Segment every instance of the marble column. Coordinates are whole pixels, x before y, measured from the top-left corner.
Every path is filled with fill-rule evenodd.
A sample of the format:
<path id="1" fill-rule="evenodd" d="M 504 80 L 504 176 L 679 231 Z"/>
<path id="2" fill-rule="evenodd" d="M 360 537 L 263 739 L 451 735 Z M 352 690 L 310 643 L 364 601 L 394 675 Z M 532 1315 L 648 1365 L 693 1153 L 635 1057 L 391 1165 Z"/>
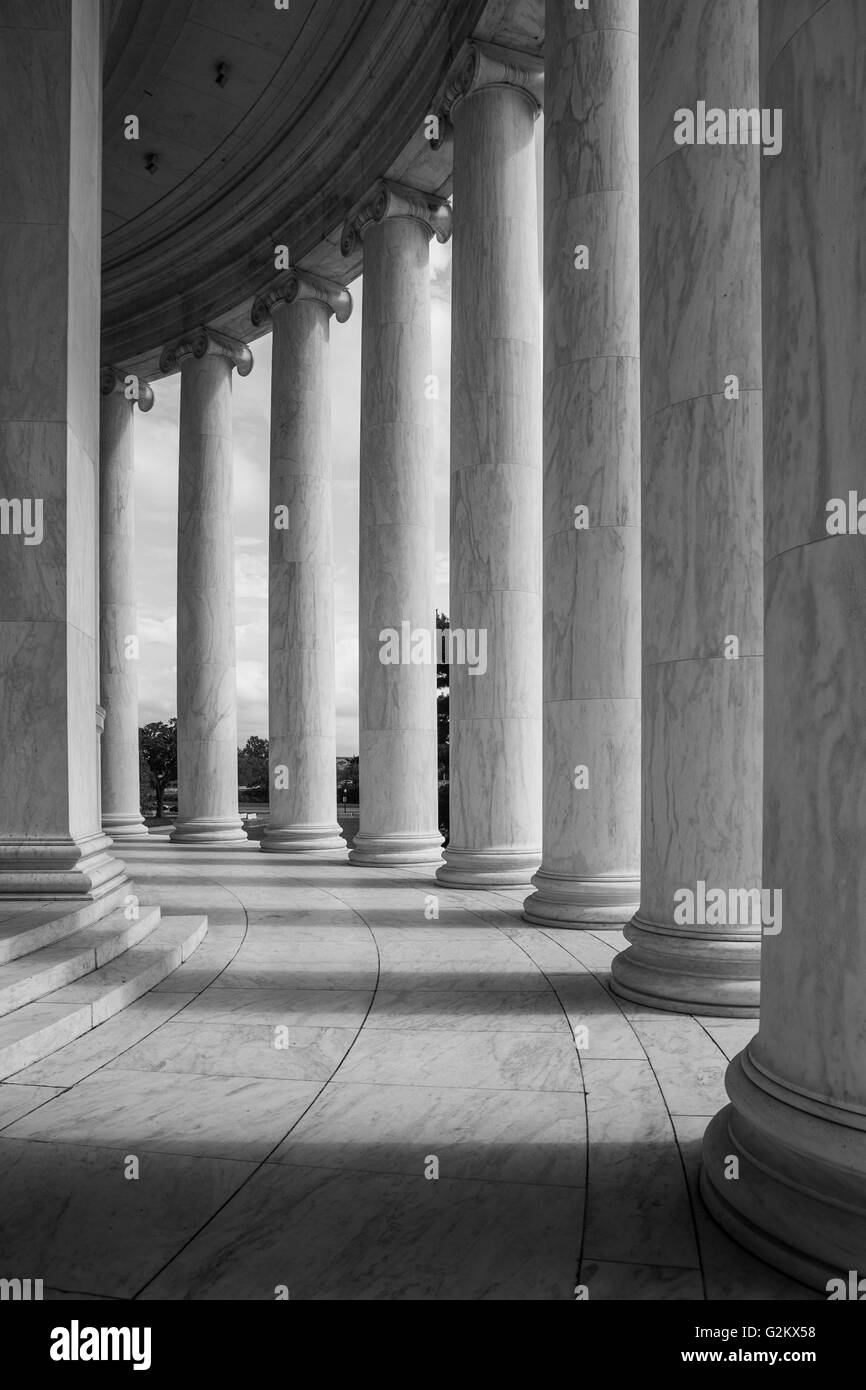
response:
<path id="1" fill-rule="evenodd" d="M 435 639 L 433 441 L 430 377 L 432 370 L 429 243 L 432 234 L 444 243 L 450 234 L 450 207 L 434 195 L 381 181 L 347 220 L 342 241 L 344 255 L 351 255 L 359 239 L 363 246 L 362 387 L 361 400 L 359 590 L 360 827 L 349 856 L 354 864 L 375 865 L 439 863 L 442 839 L 438 829 L 438 776 Z"/>
<path id="2" fill-rule="evenodd" d="M 638 161 L 638 0 L 595 0 L 589 11 L 547 0 L 545 29 L 544 440 L 544 797 L 543 860 L 523 912 L 531 922 L 559 926 L 624 923 L 639 906 L 641 620 L 640 577 L 640 382 Z"/>
<path id="3" fill-rule="evenodd" d="M 345 851 L 346 846 L 336 819 L 335 640 L 329 339 L 331 314 L 344 324 L 352 312 L 352 298 L 343 286 L 297 270 L 262 293 L 253 305 L 252 322 L 257 326 L 273 322 L 269 544 L 269 708 L 270 810 L 261 848 L 270 852 Z"/>
<path id="4" fill-rule="evenodd" d="M 125 891 L 125 873 L 100 825 L 96 711 L 98 700 L 98 602 L 97 598 L 100 302 L 101 17 L 99 0 L 77 0 L 77 4 L 4 6 L 0 64 L 0 128 L 4 133 L 0 170 L 0 698 L 0 896 L 105 900 Z"/>
<path id="5" fill-rule="evenodd" d="M 540 59 L 481 44 L 470 44 L 447 87 L 443 108 L 454 130 L 454 237 L 452 289 L 451 541 L 450 616 L 452 630 L 463 631 L 479 661 L 450 664 L 450 840 L 437 878 L 449 885 L 479 888 L 528 884 L 541 859 L 542 673 L 541 375 L 536 168 L 534 134 L 543 81 Z"/>
<path id="6" fill-rule="evenodd" d="M 134 407 L 147 413 L 154 404 L 154 394 L 147 384 L 108 366 L 101 374 L 100 444 L 100 688 L 104 719 L 101 747 L 102 827 L 115 840 L 137 840 L 148 835 L 140 809 L 138 690 L 137 668 L 138 650 L 135 569 L 134 458 Z"/>
<path id="7" fill-rule="evenodd" d="M 866 521 L 849 508 L 849 493 L 864 493 L 866 317 L 862 192 L 866 178 L 866 87 L 863 82 L 866 12 L 858 0 L 806 1 L 793 14 L 777 3 L 761 4 L 762 107 L 783 112 L 783 151 L 762 161 L 766 704 L 764 768 L 764 884 L 782 895 L 781 929 L 763 940 L 760 1032 L 728 1068 L 730 1105 L 711 1123 L 705 1138 L 702 1194 L 717 1221 L 758 1256 L 824 1292 L 830 1278 L 843 1278 L 847 1297 L 863 1298 L 864 1286 L 850 1293 L 849 1270 L 866 1278 L 866 1069 L 864 1065 L 864 1001 L 866 993 L 866 743 L 863 732 L 866 671 Z"/>
<path id="8" fill-rule="evenodd" d="M 694 4 L 694 0 L 649 0 L 641 6 L 640 42 L 641 94 L 642 644 L 643 648 L 641 908 L 625 931 L 631 946 L 613 962 L 613 988 L 625 998 L 655 1007 L 701 1014 L 754 1017 L 758 1005 L 761 931 L 762 557 L 759 145 L 677 143 L 687 124 L 678 113 L 717 102 L 723 110 L 758 107 L 757 0 Z"/>
<path id="9" fill-rule="evenodd" d="M 254 361 L 247 345 L 208 328 L 198 328 L 164 350 L 159 364 L 163 373 L 181 370 L 177 596 L 178 820 L 171 838 L 176 843 L 210 849 L 242 848 L 249 844 L 238 813 L 238 789 L 233 532 L 232 370 L 248 376 Z"/>

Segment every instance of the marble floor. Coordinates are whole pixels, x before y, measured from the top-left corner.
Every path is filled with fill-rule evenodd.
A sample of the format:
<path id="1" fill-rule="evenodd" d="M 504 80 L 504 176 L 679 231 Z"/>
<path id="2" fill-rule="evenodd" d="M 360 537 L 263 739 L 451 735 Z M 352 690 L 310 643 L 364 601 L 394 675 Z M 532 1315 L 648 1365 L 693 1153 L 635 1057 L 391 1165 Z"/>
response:
<path id="1" fill-rule="evenodd" d="M 143 900 L 170 913 L 208 912 L 209 936 L 185 965 L 119 1016 L 0 1085 L 0 1247 L 6 1276 L 41 1278 L 51 1298 L 571 1300 L 582 1284 L 591 1300 L 794 1300 L 819 1298 L 741 1250 L 705 1214 L 697 1189 L 701 1135 L 724 1100 L 724 1066 L 752 1033 L 748 1022 L 662 1014 L 619 1001 L 609 991 L 610 962 L 623 943 L 621 933 L 532 929 L 520 919 L 524 893 L 445 890 L 430 875 L 358 868 L 326 860 L 294 866 L 252 848 L 220 858 L 155 840 L 124 854 Z"/>

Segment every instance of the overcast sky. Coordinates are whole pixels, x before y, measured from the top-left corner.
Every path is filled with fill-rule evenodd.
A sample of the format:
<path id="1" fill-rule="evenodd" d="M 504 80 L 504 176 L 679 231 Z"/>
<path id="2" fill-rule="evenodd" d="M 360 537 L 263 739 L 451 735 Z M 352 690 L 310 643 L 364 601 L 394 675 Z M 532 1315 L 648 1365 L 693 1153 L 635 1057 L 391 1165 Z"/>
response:
<path id="1" fill-rule="evenodd" d="M 149 414 L 136 413 L 136 554 L 141 659 L 139 665 L 140 724 L 176 715 L 176 544 L 179 399 L 180 375 L 153 383 L 157 402 Z M 271 340 L 269 335 L 251 344 L 256 365 L 247 379 L 233 373 L 235 493 L 235 552 L 239 744 L 252 734 L 268 735 L 267 626 L 268 489 Z M 358 610 L 358 503 L 362 281 L 352 283 L 354 313 L 344 326 L 331 319 L 331 355 L 336 615 L 337 749 L 342 756 L 358 752 L 357 630 Z M 433 404 L 435 422 L 436 600 L 438 608 L 448 611 L 448 534 L 450 335 L 450 245 L 431 242 L 433 370 L 439 379 L 440 399 Z"/>

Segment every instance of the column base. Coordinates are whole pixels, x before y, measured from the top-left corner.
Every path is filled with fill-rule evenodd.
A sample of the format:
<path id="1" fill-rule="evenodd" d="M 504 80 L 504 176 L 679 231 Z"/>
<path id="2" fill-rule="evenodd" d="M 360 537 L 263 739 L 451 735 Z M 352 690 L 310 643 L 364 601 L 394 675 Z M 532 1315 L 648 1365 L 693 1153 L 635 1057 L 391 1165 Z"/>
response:
<path id="1" fill-rule="evenodd" d="M 662 1010 L 702 1015 L 750 1018 L 759 1016 L 759 1001 L 761 940 L 759 931 L 713 935 L 713 928 L 696 929 L 660 925 L 635 916 L 623 932 L 632 946 L 616 956 L 612 962 L 611 983 L 614 993 L 633 1002 Z"/>
<path id="2" fill-rule="evenodd" d="M 453 849 L 449 846 L 444 852 L 445 863 L 437 872 L 437 880 L 446 886 L 486 889 L 494 889 L 498 887 L 513 887 L 530 886 L 533 876 L 539 869 L 541 850 L 505 852 L 475 852 L 459 849 Z"/>
<path id="3" fill-rule="evenodd" d="M 206 819 L 202 818 L 179 821 L 175 826 L 170 836 L 171 843 L 193 848 L 226 850 L 250 848 L 254 846 L 247 835 L 238 816 L 224 819 Z"/>
<path id="4" fill-rule="evenodd" d="M 102 830 L 114 841 L 140 841 L 148 838 L 149 833 L 143 818 L 140 814 L 103 814 L 102 821 Z"/>
<path id="5" fill-rule="evenodd" d="M 640 899 L 640 876 L 591 879 L 546 874 L 542 868 L 531 880 L 536 890 L 524 902 L 523 916 L 528 922 L 544 926 L 586 928 L 597 926 L 616 927 L 628 922 L 638 910 Z"/>
<path id="6" fill-rule="evenodd" d="M 747 1048 L 729 1066 L 725 1083 L 732 1103 L 713 1118 L 705 1134 L 701 1194 L 713 1218 L 738 1242 L 760 1258 L 794 1278 L 826 1294 L 829 1279 L 842 1279 L 848 1289 L 850 1272 L 857 1271 L 852 1297 L 857 1297 L 856 1283 L 866 1275 L 866 1115 L 806 1098 L 760 1072 Z M 725 1179 L 733 1156 L 739 1160 L 738 1177 Z"/>
<path id="7" fill-rule="evenodd" d="M 37 898 L 57 900 L 98 900 L 122 887 L 127 881 L 125 864 L 111 855 L 112 841 L 101 831 L 80 840 L 63 839 L 10 843 L 0 843 L 0 898 Z"/>
<path id="8" fill-rule="evenodd" d="M 336 823 L 327 825 L 305 825 L 286 827 L 265 828 L 260 846 L 261 851 L 272 853 L 308 855 L 319 853 L 345 853 L 347 848 L 346 841 Z"/>
<path id="9" fill-rule="evenodd" d="M 433 833 L 380 836 L 365 836 L 362 832 L 356 836 L 348 857 L 352 864 L 375 867 L 428 865 L 439 864 L 442 858 L 442 837 L 438 831 Z"/>

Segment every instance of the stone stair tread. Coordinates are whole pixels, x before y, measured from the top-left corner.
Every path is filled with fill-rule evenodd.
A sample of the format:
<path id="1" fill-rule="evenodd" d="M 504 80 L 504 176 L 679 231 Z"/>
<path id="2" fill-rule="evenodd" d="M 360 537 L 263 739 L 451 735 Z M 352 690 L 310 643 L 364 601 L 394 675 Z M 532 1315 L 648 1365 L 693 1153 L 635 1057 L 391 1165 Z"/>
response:
<path id="1" fill-rule="evenodd" d="M 86 1015 L 89 1006 L 82 1004 L 76 1009 L 71 1006 L 69 1001 L 59 1001 L 51 998 L 40 999 L 0 1019 L 0 1056 L 7 1045 L 62 1020 L 74 1021 L 77 1014 Z M 78 1033 L 72 1033 L 69 1038 L 74 1038 Z"/>
<path id="2" fill-rule="evenodd" d="M 96 999 L 106 987 L 111 988 L 135 978 L 154 961 L 163 959 L 166 951 L 177 950 L 181 952 L 177 965 L 181 964 L 192 951 L 183 952 L 183 945 L 193 923 L 206 921 L 202 916 L 172 916 L 165 918 L 140 942 L 84 977 L 58 990 L 55 997 L 77 1002 Z"/>
<path id="3" fill-rule="evenodd" d="M 163 918 L 145 938 L 87 976 L 50 993 L 0 1018 L 0 1079 L 10 1076 L 46 1056 L 110 1018 L 152 988 L 190 956 L 207 933 L 207 917 L 196 914 Z"/>
<path id="4" fill-rule="evenodd" d="M 85 974 L 97 969 L 148 935 L 160 922 L 160 909 L 156 907 L 140 907 L 135 921 L 128 920 L 123 909 L 118 909 L 96 922 L 67 935 L 59 943 L 43 947 L 0 966 L 0 1017 L 59 989 Z"/>
<path id="5" fill-rule="evenodd" d="M 0 922 L 0 965 L 59 942 L 68 936 L 102 919 L 111 911 L 121 906 L 130 893 L 131 885 L 126 883 L 101 899 L 89 900 L 83 903 L 18 900 L 16 904 L 6 903 Z"/>

